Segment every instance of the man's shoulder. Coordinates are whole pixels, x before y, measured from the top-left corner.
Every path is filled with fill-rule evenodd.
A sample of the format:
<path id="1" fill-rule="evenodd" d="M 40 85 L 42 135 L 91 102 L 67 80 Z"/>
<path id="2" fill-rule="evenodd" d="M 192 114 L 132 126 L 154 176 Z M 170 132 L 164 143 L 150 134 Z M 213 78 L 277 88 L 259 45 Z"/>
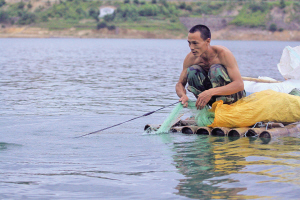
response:
<path id="1" fill-rule="evenodd" d="M 227 52 L 231 52 L 227 47 L 219 45 L 214 45 L 213 47 L 212 45 L 213 50 L 218 52 L 221 53 Z"/>
<path id="2" fill-rule="evenodd" d="M 196 57 L 190 52 L 191 53 L 188 53 L 184 60 L 183 64 L 183 68 L 186 69 L 191 66 L 196 64 L 198 61 L 197 59 L 200 59 Z"/>
<path id="3" fill-rule="evenodd" d="M 219 45 L 214 45 L 216 46 L 212 46 L 213 49 L 217 54 L 219 58 L 222 57 L 227 57 L 228 55 L 232 55 L 232 53 L 227 47 Z"/>

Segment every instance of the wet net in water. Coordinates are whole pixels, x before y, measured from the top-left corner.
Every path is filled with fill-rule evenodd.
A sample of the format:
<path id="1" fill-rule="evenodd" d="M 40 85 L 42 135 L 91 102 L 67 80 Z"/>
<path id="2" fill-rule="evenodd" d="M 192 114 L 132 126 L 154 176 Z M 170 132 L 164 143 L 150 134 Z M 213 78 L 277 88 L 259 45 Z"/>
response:
<path id="1" fill-rule="evenodd" d="M 178 103 L 175 107 L 162 124 L 159 129 L 155 132 L 156 134 L 167 133 L 169 132 L 171 128 L 181 115 L 188 113 L 192 113 L 191 118 L 195 118 L 196 124 L 200 127 L 208 126 L 208 125 L 212 124 L 212 123 L 214 119 L 214 113 L 208 110 L 210 109 L 208 105 L 206 105 L 203 109 L 199 110 L 198 111 L 196 107 L 194 101 L 188 101 L 188 108 L 184 108 L 182 104 Z"/>

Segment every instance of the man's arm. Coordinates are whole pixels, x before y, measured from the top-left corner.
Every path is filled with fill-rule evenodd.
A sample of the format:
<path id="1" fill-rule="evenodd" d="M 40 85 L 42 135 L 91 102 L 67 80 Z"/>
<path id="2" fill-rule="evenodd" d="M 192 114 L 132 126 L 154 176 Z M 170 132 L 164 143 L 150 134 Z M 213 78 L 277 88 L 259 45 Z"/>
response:
<path id="1" fill-rule="evenodd" d="M 186 57 L 183 64 L 183 69 L 180 75 L 179 81 L 177 82 L 176 87 L 176 92 L 178 96 L 179 97 L 180 97 L 179 101 L 181 101 L 185 108 L 186 107 L 188 106 L 188 98 L 186 94 L 186 90 L 185 87 L 187 83 L 187 70 L 192 64 L 191 53 L 189 53 Z"/>
<path id="2" fill-rule="evenodd" d="M 238 68 L 238 64 L 231 51 L 227 49 L 223 49 L 219 56 L 220 63 L 224 65 L 226 68 L 229 76 L 232 82 L 224 86 L 210 89 L 205 91 L 198 95 L 198 99 L 197 100 L 196 105 L 198 109 L 201 109 L 208 103 L 212 96 L 219 95 L 230 95 L 238 92 L 244 90 L 244 84 Z"/>

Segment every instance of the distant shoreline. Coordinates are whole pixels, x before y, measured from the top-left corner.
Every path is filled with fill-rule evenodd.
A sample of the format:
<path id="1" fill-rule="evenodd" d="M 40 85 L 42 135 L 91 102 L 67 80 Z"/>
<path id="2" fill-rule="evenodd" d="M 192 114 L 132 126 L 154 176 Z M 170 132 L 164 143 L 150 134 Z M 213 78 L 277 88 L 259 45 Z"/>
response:
<path id="1" fill-rule="evenodd" d="M 77 30 L 73 28 L 61 30 L 50 30 L 36 27 L 26 26 L 10 26 L 12 27 L 0 28 L 0 38 L 107 38 L 142 39 L 186 39 L 188 30 L 186 33 L 178 33 L 157 30 L 155 31 L 143 31 L 131 29 L 120 29 L 118 28 L 114 30 L 103 29 L 99 30 L 88 29 L 84 30 Z M 247 40 L 270 41 L 300 41 L 300 31 L 294 30 L 286 30 L 273 32 L 266 30 L 257 29 L 251 28 L 241 28 L 230 26 L 220 30 L 212 30 L 212 40 Z"/>

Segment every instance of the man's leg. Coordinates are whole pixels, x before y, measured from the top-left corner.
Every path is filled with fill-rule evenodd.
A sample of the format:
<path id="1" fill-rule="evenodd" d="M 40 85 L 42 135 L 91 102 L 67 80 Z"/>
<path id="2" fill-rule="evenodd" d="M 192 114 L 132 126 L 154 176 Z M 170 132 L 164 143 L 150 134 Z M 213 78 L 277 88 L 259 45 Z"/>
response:
<path id="1" fill-rule="evenodd" d="M 213 88 L 224 86 L 232 82 L 228 74 L 226 69 L 223 65 L 219 64 L 215 64 L 211 66 L 209 72 L 208 71 L 208 76 L 211 82 Z M 244 90 L 237 93 L 230 95 L 218 96 L 214 96 L 212 99 L 214 103 L 214 101 L 223 100 L 224 103 L 229 104 L 233 103 L 242 98 L 246 96 L 246 92 Z"/>
<path id="2" fill-rule="evenodd" d="M 197 99 L 198 97 L 198 95 L 203 91 L 208 89 L 212 87 L 211 83 L 209 79 L 206 71 L 202 69 L 199 65 L 193 65 L 187 69 L 187 81 L 189 86 L 187 87 L 188 91 L 192 92 L 195 96 Z"/>

